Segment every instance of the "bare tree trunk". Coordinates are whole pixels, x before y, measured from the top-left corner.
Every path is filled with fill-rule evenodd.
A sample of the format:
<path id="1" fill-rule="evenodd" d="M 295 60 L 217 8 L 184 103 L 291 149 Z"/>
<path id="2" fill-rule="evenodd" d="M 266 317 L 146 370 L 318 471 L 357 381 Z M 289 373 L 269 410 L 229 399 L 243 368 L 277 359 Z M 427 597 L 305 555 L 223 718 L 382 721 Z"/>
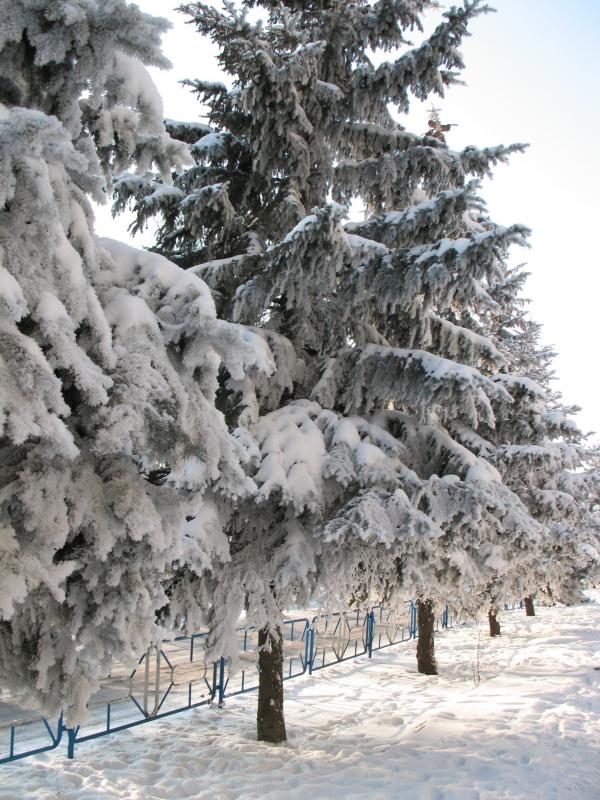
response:
<path id="1" fill-rule="evenodd" d="M 283 639 L 281 630 L 278 626 L 274 631 L 264 628 L 258 632 L 259 658 L 259 684 L 257 718 L 257 740 L 275 743 L 287 741 L 283 705 Z"/>
<path id="2" fill-rule="evenodd" d="M 434 649 L 434 616 L 433 601 L 430 599 L 423 600 L 417 599 L 417 630 L 418 634 L 417 645 L 417 662 L 418 672 L 422 674 L 433 675 L 438 675 Z"/>
<path id="3" fill-rule="evenodd" d="M 501 629 L 499 621 L 497 615 L 497 609 L 493 607 L 489 609 L 488 616 L 490 633 L 490 637 L 495 637 L 501 635 Z"/>
<path id="4" fill-rule="evenodd" d="M 533 598 L 530 594 L 524 598 L 525 609 L 526 611 L 526 616 L 535 616 L 535 611 Z"/>

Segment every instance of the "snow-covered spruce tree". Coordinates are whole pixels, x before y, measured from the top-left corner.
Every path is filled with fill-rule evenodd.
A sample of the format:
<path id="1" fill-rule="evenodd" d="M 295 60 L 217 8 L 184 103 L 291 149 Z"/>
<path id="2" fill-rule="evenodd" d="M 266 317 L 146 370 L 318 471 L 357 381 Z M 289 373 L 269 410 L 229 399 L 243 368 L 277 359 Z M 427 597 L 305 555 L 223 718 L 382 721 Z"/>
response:
<path id="1" fill-rule="evenodd" d="M 552 362 L 556 354 L 552 348 L 541 344 L 541 326 L 527 315 L 527 300 L 523 299 L 522 288 L 527 276 L 519 268 L 507 271 L 489 291 L 497 305 L 491 307 L 484 324 L 506 355 L 505 363 L 496 379 L 502 382 L 513 398 L 512 413 L 487 432 L 481 431 L 473 443 L 475 452 L 496 464 L 506 483 L 519 497 L 534 518 L 543 524 L 545 532 L 539 559 L 526 594 L 527 614 L 533 614 L 533 595 L 538 590 L 551 601 L 573 602 L 581 598 L 582 581 L 597 574 L 599 549 L 596 513 L 600 486 L 596 449 L 586 444 L 586 438 L 571 418 L 580 409 L 565 406 L 552 384 L 554 376 Z"/>
<path id="2" fill-rule="evenodd" d="M 241 380 L 243 361 L 269 363 L 268 350 L 253 347 L 247 332 L 216 319 L 214 303 L 203 280 L 160 257 L 94 237 L 90 198 L 101 199 L 106 176 L 129 163 L 159 169 L 165 180 L 187 158 L 185 146 L 169 137 L 162 124 L 162 106 L 142 63 L 164 64 L 158 42 L 166 24 L 122 0 L 1 0 L 0 64 L 2 99 L 0 118 L 0 684 L 27 693 L 49 715 L 64 709 L 73 725 L 85 718 L 87 701 L 115 658 L 131 660 L 162 634 L 155 618 L 168 601 L 165 587 L 180 562 L 195 581 L 215 560 L 228 558 L 227 540 L 211 510 L 222 496 L 232 498 L 254 489 L 239 463 L 240 450 L 214 403 L 220 360 Z M 152 480 L 167 464 L 170 469 L 170 482 Z M 206 521 L 184 530 L 186 516 Z"/>
<path id="3" fill-rule="evenodd" d="M 470 20 L 487 8 L 477 1 L 448 11 L 433 34 L 419 46 L 409 48 L 406 33 L 419 28 L 425 0 L 246 2 L 266 12 L 266 23 L 254 23 L 231 3 L 222 12 L 199 2 L 184 7 L 200 31 L 218 44 L 220 62 L 232 85 L 189 81 L 208 108 L 208 128 L 172 122 L 170 133 L 189 142 L 197 163 L 167 187 L 159 177 L 124 175 L 117 181 L 117 208 L 133 201 L 139 227 L 157 213 L 161 219 L 157 249 L 204 279 L 212 288 L 220 313 L 266 339 L 277 369 L 269 380 L 249 372 L 242 381 L 223 373 L 220 399 L 256 467 L 257 500 L 239 504 L 231 525 L 231 578 L 212 591 L 228 594 L 229 605 L 216 601 L 212 633 L 222 642 L 244 604 L 262 633 L 259 737 L 284 739 L 281 676 L 270 684 L 281 660 L 278 628 L 284 606 L 317 595 L 325 602 L 392 597 L 415 591 L 428 611 L 443 598 L 474 611 L 505 595 L 520 594 L 532 570 L 542 530 L 488 460 L 475 455 L 452 431 L 493 429 L 498 414 L 509 415 L 513 398 L 496 375 L 505 358 L 490 338 L 474 332 L 472 322 L 494 303 L 487 290 L 501 276 L 501 261 L 509 245 L 523 242 L 522 226 L 482 228 L 476 221 L 481 209 L 475 181 L 522 146 L 452 151 L 439 137 L 410 135 L 393 117 L 390 106 L 406 112 L 411 94 L 422 100 L 456 82 L 462 65 L 459 48 Z M 366 207 L 366 221 L 344 224 L 349 203 L 359 197 Z M 368 52 L 398 50 L 398 59 L 374 66 Z M 419 664 L 424 671 L 434 671 L 435 663 Z M 431 640 L 424 649 L 434 658 Z"/>

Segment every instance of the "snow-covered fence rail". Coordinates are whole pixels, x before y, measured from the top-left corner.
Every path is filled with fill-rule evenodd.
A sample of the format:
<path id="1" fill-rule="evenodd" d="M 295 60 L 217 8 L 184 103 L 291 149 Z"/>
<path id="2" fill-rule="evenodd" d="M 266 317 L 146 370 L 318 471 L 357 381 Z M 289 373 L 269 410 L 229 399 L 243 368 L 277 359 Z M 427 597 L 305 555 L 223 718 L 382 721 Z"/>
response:
<path id="1" fill-rule="evenodd" d="M 206 634 L 202 633 L 177 638 L 149 648 L 132 671 L 117 664 L 88 705 L 90 717 L 84 726 L 69 728 L 63 724 L 62 715 L 57 721 L 49 721 L 20 707 L 16 701 L 0 702 L 0 765 L 55 749 L 66 737 L 68 757 L 74 757 L 75 745 L 215 702 L 221 707 L 225 698 L 258 689 L 258 631 L 248 626 L 238 630 L 242 668 L 230 675 L 228 663 L 222 658 L 211 664 L 205 661 L 203 644 Z M 407 601 L 400 610 L 377 606 L 370 609 L 358 609 L 287 620 L 283 623 L 284 657 L 283 678 L 287 680 L 352 659 L 417 637 L 415 601 Z M 435 616 L 442 628 L 452 627 L 452 619 L 448 607 Z"/>

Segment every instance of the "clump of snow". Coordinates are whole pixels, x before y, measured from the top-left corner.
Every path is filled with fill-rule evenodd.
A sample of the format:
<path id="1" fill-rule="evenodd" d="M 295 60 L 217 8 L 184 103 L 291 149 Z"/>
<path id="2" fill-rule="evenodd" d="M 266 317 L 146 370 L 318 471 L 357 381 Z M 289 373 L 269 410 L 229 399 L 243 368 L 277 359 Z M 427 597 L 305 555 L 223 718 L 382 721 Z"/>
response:
<path id="1" fill-rule="evenodd" d="M 314 225 L 318 223 L 318 218 L 316 214 L 310 214 L 305 217 L 291 230 L 287 233 L 283 240 L 284 244 L 290 242 L 297 236 L 301 234 Z"/>

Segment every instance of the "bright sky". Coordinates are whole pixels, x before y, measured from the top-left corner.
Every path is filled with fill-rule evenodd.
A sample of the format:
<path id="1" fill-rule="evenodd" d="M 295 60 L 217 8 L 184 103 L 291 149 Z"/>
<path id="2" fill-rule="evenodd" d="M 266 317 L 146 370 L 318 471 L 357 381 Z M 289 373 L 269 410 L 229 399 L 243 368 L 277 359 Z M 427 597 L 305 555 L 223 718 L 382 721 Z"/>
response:
<path id="1" fill-rule="evenodd" d="M 481 146 L 526 142 L 531 145 L 526 154 L 513 156 L 510 164 L 497 167 L 493 182 L 486 181 L 483 192 L 493 219 L 502 224 L 523 223 L 532 228 L 531 249 L 514 253 L 514 263 L 526 262 L 531 276 L 526 286 L 533 318 L 544 325 L 544 342 L 555 346 L 558 353 L 555 365 L 563 400 L 583 407 L 577 418 L 582 429 L 600 431 L 600 323 L 600 250 L 594 241 L 600 221 L 600 149 L 597 144 L 600 127 L 599 77 L 600 73 L 600 0 L 495 0 L 496 13 L 479 18 L 471 27 L 473 36 L 463 44 L 466 87 L 454 87 L 444 99 L 434 98 L 443 121 L 457 124 L 448 137 L 449 146 L 457 149 L 470 144 Z M 136 0 L 142 10 L 169 18 L 175 27 L 165 36 L 164 49 L 174 68 L 169 72 L 151 71 L 164 100 L 165 116 L 182 120 L 198 120 L 200 107 L 189 92 L 176 83 L 185 78 L 220 79 L 213 46 L 198 35 L 183 15 L 170 10 L 170 0 Z M 97 222 L 98 233 L 128 240 L 126 216 L 111 220 L 107 209 L 100 209 Z M 409 117 L 401 122 L 410 130 L 423 133 L 427 124 L 427 105 L 416 101 Z M 150 235 L 136 237 L 137 245 L 151 244 Z"/>

